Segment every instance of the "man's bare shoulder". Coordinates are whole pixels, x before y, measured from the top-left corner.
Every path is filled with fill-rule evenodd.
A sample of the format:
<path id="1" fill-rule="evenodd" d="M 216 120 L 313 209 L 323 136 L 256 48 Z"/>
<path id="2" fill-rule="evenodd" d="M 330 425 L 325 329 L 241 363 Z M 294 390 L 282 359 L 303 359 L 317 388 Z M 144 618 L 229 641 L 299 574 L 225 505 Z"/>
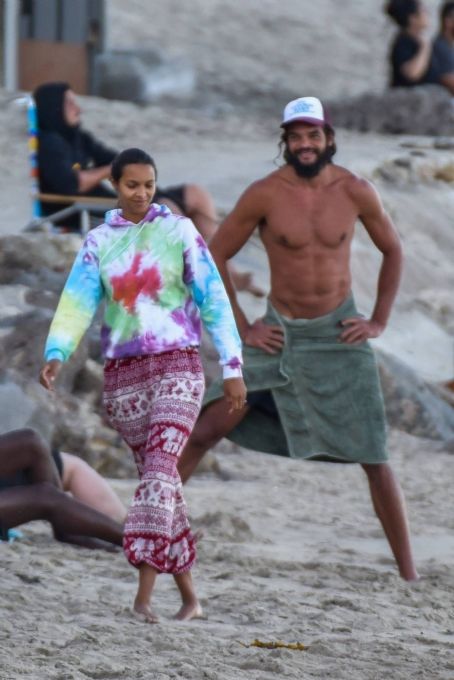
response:
<path id="1" fill-rule="evenodd" d="M 337 165 L 332 167 L 335 171 L 335 177 L 343 184 L 343 188 L 348 191 L 352 198 L 357 197 L 361 197 L 368 193 L 375 191 L 371 182 L 364 177 L 360 176 L 348 169 Z"/>
<path id="2" fill-rule="evenodd" d="M 248 203 L 257 201 L 262 202 L 267 196 L 271 196 L 276 189 L 276 183 L 279 182 L 280 173 L 280 169 L 277 170 L 262 178 L 256 180 L 249 185 L 244 191 L 239 201 L 240 204 Z"/>
<path id="3" fill-rule="evenodd" d="M 336 182 L 354 203 L 360 207 L 365 203 L 376 198 L 377 194 L 375 187 L 369 180 L 341 166 L 333 165 L 332 168 L 333 172 L 332 177 L 333 182 Z"/>
<path id="4" fill-rule="evenodd" d="M 265 192 L 275 185 L 275 183 L 281 180 L 283 172 L 283 168 L 279 168 L 274 171 L 250 184 L 246 191 L 252 190 L 251 191 L 259 193 L 263 191 Z"/>

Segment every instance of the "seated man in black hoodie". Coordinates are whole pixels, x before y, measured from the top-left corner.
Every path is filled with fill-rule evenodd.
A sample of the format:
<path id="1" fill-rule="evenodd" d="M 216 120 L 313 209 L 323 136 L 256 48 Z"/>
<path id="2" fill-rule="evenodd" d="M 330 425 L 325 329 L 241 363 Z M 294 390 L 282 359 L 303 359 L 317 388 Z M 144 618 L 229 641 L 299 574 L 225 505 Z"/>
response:
<path id="1" fill-rule="evenodd" d="M 48 194 L 116 198 L 115 191 L 102 182 L 110 177 L 110 164 L 118 152 L 105 146 L 92 135 L 81 127 L 81 111 L 75 94 L 67 83 L 54 82 L 40 85 L 34 93 L 37 110 L 38 134 L 38 159 L 40 191 Z M 185 215 L 191 219 L 205 240 L 209 241 L 216 230 L 218 220 L 213 200 L 206 190 L 195 184 L 184 184 L 165 188 L 158 188 L 153 200 L 158 203 L 165 203 L 172 212 Z M 262 291 L 253 284 L 251 274 L 233 271 L 234 283 L 239 290 L 246 290 L 256 295 L 261 295 Z M 43 215 L 49 215 L 68 206 L 65 204 L 47 203 L 42 202 Z M 64 219 L 64 225 L 76 229 L 79 225 L 78 216 Z M 89 210 L 93 215 L 104 216 L 105 209 L 93 207 Z"/>

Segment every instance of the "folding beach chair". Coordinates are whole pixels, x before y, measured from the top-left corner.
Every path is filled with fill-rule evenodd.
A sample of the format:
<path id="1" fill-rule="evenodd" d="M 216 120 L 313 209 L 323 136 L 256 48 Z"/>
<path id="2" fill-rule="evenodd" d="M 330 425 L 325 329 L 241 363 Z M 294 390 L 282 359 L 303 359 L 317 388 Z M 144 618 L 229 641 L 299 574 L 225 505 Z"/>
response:
<path id="1" fill-rule="evenodd" d="M 63 233 L 75 230 L 54 224 L 72 216 L 78 214 L 80 218 L 80 225 L 79 230 L 82 235 L 86 234 L 90 228 L 90 208 L 97 207 L 106 210 L 116 207 L 117 202 L 115 198 L 109 198 L 74 195 L 75 196 L 40 193 L 39 186 L 38 145 L 39 144 L 38 133 L 36 105 L 33 98 L 29 96 L 27 107 L 28 133 L 28 143 L 30 170 L 32 209 L 32 219 L 25 227 L 24 231 L 39 231 L 45 227 L 57 233 Z M 49 215 L 42 216 L 41 202 L 59 204 L 66 204 L 69 206 Z"/>

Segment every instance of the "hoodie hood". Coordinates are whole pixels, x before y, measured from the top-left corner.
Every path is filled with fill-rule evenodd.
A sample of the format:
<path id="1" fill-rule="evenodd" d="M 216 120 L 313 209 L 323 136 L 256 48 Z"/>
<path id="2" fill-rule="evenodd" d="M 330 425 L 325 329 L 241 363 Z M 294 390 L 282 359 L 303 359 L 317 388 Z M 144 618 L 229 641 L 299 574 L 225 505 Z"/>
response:
<path id="1" fill-rule="evenodd" d="M 114 209 L 109 211 L 105 215 L 105 223 L 113 227 L 137 226 L 135 224 L 129 221 L 124 218 L 122 209 Z M 146 214 L 139 224 L 149 223 L 158 217 L 165 217 L 172 214 L 168 207 L 164 205 L 160 205 L 155 203 L 151 203 Z"/>
<path id="2" fill-rule="evenodd" d="M 43 84 L 36 89 L 33 96 L 36 103 L 38 124 L 39 131 L 56 132 L 66 136 L 70 136 L 74 135 L 78 128 L 70 126 L 66 123 L 64 116 L 64 98 L 66 91 L 70 89 L 70 84 L 62 82 L 56 82 Z"/>

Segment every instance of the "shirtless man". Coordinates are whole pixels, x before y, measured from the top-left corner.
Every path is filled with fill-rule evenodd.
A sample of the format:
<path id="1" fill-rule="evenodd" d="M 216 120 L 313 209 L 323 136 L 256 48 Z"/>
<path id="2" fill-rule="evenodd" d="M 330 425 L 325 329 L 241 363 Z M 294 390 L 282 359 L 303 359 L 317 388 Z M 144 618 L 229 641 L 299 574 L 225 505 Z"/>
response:
<path id="1" fill-rule="evenodd" d="M 320 458 L 361 464 L 368 478 L 374 508 L 386 534 L 402 577 L 407 580 L 418 579 L 413 559 L 403 496 L 398 482 L 387 460 L 384 411 L 374 356 L 367 341 L 380 335 L 386 327 L 401 275 L 402 253 L 398 236 L 374 188 L 366 181 L 331 161 L 336 150 L 333 130 L 320 101 L 313 97 L 305 97 L 289 102 L 284 111 L 282 139 L 285 165 L 248 187 L 211 241 L 210 247 L 225 283 L 244 344 L 244 375 L 248 390 L 248 400 L 241 412 L 230 413 L 216 383 L 208 390 L 203 411 L 180 461 L 179 469 L 183 481 L 187 480 L 207 450 L 225 436 L 253 449 L 300 458 Z M 258 224 L 272 274 L 267 316 L 250 324 L 239 305 L 226 264 L 249 239 Z M 351 275 L 349 261 L 355 223 L 359 218 L 382 257 L 375 307 L 369 320 L 358 314 L 351 296 Z"/>

